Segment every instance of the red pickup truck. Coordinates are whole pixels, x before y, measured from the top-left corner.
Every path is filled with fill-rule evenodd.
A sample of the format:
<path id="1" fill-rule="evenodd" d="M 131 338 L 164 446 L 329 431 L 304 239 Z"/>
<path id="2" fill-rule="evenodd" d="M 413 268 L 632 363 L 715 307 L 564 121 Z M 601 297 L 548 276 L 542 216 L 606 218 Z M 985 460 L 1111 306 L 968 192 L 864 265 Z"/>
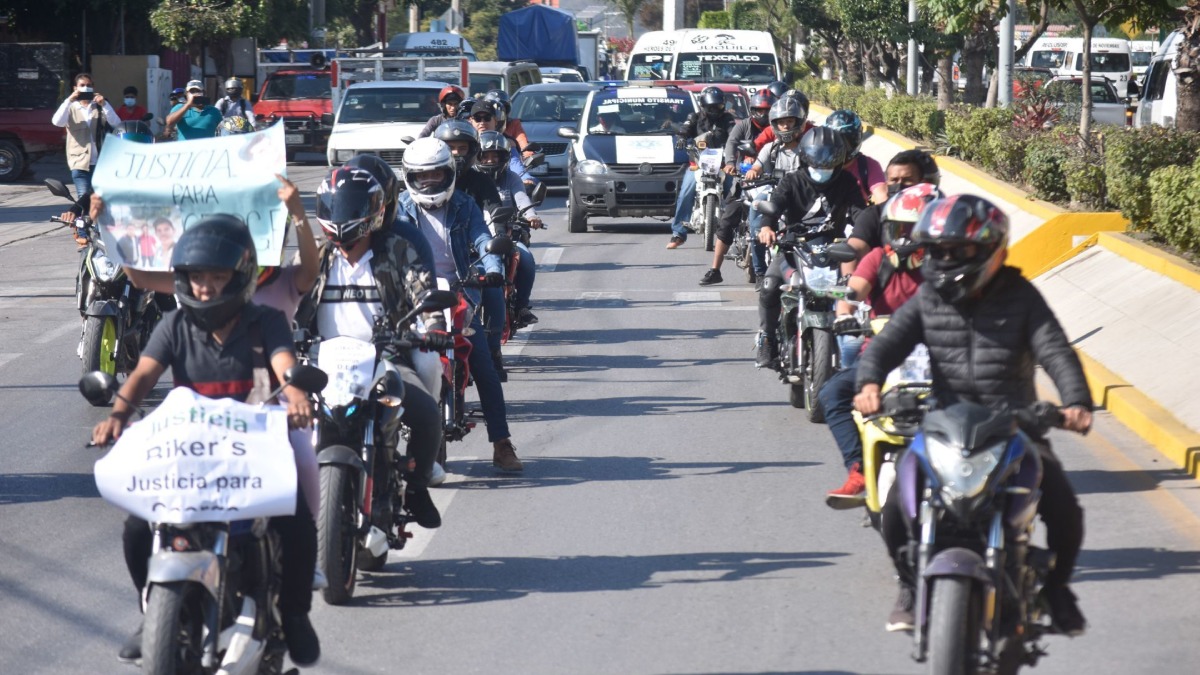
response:
<path id="1" fill-rule="evenodd" d="M 271 124 L 281 119 L 285 126 L 285 141 L 288 161 L 294 160 L 296 152 L 303 151 L 324 154 L 333 123 L 330 74 L 329 70 L 304 69 L 288 69 L 271 72 L 264 82 L 254 107 L 255 116 L 260 122 Z"/>
<path id="2" fill-rule="evenodd" d="M 25 172 L 31 163 L 48 153 L 61 152 L 65 146 L 65 130 L 52 124 L 51 119 L 56 109 L 42 109 L 0 109 L 0 183 L 17 181 Z"/>

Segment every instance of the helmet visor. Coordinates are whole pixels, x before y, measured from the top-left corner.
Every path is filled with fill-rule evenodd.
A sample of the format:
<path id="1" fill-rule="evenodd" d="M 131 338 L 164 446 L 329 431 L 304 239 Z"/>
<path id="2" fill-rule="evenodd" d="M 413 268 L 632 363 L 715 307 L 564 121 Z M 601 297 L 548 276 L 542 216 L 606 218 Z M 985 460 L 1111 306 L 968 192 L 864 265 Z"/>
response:
<path id="1" fill-rule="evenodd" d="M 429 196 L 438 194 L 445 191 L 449 186 L 453 178 L 452 173 L 441 168 L 431 170 L 410 172 L 406 177 L 406 182 L 408 189 L 416 193 Z"/>

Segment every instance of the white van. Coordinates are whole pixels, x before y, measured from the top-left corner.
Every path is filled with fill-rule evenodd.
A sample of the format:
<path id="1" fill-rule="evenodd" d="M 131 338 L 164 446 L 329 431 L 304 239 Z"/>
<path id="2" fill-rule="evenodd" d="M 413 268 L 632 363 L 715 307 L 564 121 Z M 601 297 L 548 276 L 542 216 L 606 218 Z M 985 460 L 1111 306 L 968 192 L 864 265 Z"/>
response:
<path id="1" fill-rule="evenodd" d="M 1146 73 L 1152 59 L 1159 49 L 1160 45 L 1155 41 L 1130 41 L 1130 50 L 1132 67 L 1135 80 L 1140 82 Z"/>
<path id="2" fill-rule="evenodd" d="M 1177 108 L 1177 79 L 1173 69 L 1182 37 L 1182 31 L 1176 30 L 1168 36 L 1157 53 L 1152 58 L 1142 82 L 1141 100 L 1134 120 L 1135 127 L 1139 128 L 1152 125 L 1175 127 Z"/>
<path id="3" fill-rule="evenodd" d="M 1102 76 L 1111 81 L 1120 97 L 1126 97 L 1128 84 L 1133 78 L 1129 41 L 1123 39 L 1107 38 L 1093 38 L 1091 42 L 1091 70 L 1093 75 Z M 1035 42 L 1026 59 L 1026 66 L 1052 69 L 1056 75 L 1083 76 L 1083 38 L 1041 38 Z"/>
<path id="4" fill-rule="evenodd" d="M 751 93 L 772 82 L 780 79 L 781 67 L 775 48 L 774 40 L 770 33 L 763 31 L 706 29 L 692 29 L 676 41 L 672 80 L 692 80 L 697 83 L 722 83 L 742 85 Z"/>
<path id="5" fill-rule="evenodd" d="M 676 31 L 647 31 L 637 41 L 629 56 L 625 79 L 630 81 L 643 80 L 658 80 L 671 79 L 671 69 L 677 41 L 685 37 L 689 31 L 684 30 Z"/>

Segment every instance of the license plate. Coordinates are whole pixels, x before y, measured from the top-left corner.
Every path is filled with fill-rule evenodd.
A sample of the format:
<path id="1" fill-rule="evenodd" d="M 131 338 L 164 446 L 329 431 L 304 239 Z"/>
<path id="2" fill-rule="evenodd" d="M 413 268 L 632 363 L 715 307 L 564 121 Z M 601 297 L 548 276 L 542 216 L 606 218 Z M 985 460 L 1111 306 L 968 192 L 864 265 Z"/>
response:
<path id="1" fill-rule="evenodd" d="M 529 173 L 533 175 L 544 175 L 548 173 L 549 167 L 544 164 L 534 167 L 529 170 Z"/>
<path id="2" fill-rule="evenodd" d="M 285 144 L 303 144 L 305 141 L 304 134 L 285 134 Z"/>

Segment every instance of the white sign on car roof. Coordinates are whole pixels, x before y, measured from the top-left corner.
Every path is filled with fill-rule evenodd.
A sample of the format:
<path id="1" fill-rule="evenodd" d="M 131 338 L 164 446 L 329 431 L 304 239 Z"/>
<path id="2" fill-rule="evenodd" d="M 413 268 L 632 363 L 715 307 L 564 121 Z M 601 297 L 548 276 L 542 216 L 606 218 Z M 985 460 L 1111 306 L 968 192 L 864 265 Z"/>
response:
<path id="1" fill-rule="evenodd" d="M 617 98 L 621 99 L 628 98 L 667 98 L 667 90 L 663 88 L 654 88 L 632 87 L 630 88 L 623 88 L 616 91 Z"/>

